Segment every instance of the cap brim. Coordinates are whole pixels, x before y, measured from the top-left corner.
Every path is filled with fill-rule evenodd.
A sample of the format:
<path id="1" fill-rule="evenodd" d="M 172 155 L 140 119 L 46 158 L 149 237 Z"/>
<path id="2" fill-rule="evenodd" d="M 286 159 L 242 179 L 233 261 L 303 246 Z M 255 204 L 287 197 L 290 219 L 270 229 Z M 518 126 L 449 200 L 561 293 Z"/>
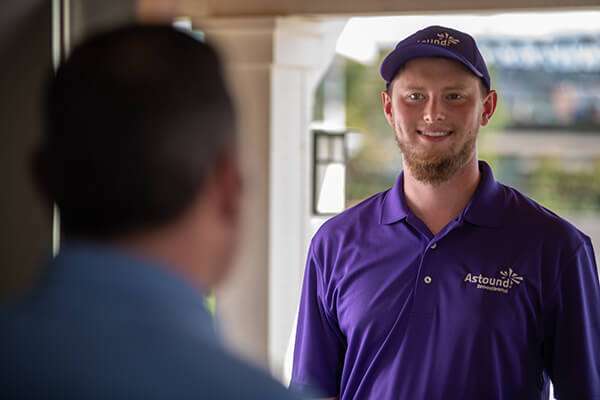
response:
<path id="1" fill-rule="evenodd" d="M 469 69 L 475 75 L 481 79 L 485 76 L 473 65 L 469 61 L 453 52 L 436 45 L 423 44 L 421 43 L 393 50 L 381 63 L 380 73 L 383 79 L 388 83 L 392 81 L 400 67 L 412 60 L 417 58 L 432 57 L 439 57 L 451 59 L 459 62 Z"/>

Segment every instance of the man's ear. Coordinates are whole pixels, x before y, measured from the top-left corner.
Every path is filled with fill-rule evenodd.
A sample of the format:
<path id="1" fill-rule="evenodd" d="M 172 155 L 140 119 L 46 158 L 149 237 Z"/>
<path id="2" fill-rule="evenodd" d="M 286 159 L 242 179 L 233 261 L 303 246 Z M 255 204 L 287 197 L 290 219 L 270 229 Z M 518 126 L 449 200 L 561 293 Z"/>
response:
<path id="1" fill-rule="evenodd" d="M 237 153 L 234 149 L 229 149 L 220 155 L 216 165 L 215 171 L 214 182 L 219 204 L 219 208 L 225 218 L 233 222 L 237 222 L 240 212 L 241 207 L 242 185 L 242 178 Z"/>
<path id="2" fill-rule="evenodd" d="M 385 90 L 380 93 L 381 99 L 382 107 L 384 115 L 389 125 L 393 128 L 393 120 L 392 103 L 392 99 L 388 91 Z"/>
<path id="3" fill-rule="evenodd" d="M 497 92 L 494 90 L 490 90 L 486 97 L 484 98 L 483 103 L 483 108 L 481 118 L 481 126 L 485 126 L 488 124 L 496 109 L 497 103 Z"/>

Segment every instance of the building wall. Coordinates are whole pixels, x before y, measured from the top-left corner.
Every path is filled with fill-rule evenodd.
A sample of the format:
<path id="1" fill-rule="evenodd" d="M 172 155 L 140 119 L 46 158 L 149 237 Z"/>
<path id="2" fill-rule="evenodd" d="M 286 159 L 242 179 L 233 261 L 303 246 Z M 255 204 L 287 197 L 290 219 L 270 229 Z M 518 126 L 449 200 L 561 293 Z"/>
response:
<path id="1" fill-rule="evenodd" d="M 39 139 L 41 125 L 39 92 L 44 78 L 51 70 L 51 5 L 49 1 L 37 0 L 10 0 L 3 2 L 0 20 L 0 58 L 3 62 L 0 77 L 0 132 L 2 140 L 0 144 L 0 264 L 0 298 L 7 298 L 18 294 L 31 283 L 38 273 L 36 266 L 38 259 L 49 254 L 51 247 L 51 214 L 45 210 L 47 205 L 39 200 L 30 179 L 30 161 L 34 143 Z"/>

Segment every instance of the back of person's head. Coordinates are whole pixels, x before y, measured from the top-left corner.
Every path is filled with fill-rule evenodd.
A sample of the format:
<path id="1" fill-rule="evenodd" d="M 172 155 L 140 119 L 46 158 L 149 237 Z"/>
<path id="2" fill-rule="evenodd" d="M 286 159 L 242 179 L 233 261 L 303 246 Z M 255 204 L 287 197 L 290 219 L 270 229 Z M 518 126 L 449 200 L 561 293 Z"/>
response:
<path id="1" fill-rule="evenodd" d="M 218 57 L 211 47 L 188 34 L 167 26 L 129 26 L 91 37 L 75 49 L 50 82 L 46 100 L 46 130 L 36 161 L 36 176 L 41 189 L 59 206 L 62 229 L 68 237 L 107 238 L 160 227 L 179 217 L 203 189 L 203 185 L 216 166 L 221 155 L 232 148 L 235 138 L 234 115 L 231 99 L 226 89 Z"/>

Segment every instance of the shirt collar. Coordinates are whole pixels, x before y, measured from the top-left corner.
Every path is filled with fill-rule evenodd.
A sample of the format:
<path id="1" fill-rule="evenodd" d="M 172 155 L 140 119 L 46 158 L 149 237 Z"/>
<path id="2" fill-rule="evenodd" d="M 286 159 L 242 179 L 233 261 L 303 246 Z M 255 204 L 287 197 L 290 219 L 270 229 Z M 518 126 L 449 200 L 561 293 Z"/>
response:
<path id="1" fill-rule="evenodd" d="M 506 219 L 504 216 L 507 205 L 506 200 L 504 186 L 495 180 L 491 167 L 484 161 L 479 161 L 480 178 L 480 182 L 473 196 L 459 218 L 475 225 L 490 227 L 500 227 Z"/>
<path id="2" fill-rule="evenodd" d="M 503 186 L 495 180 L 493 173 L 489 165 L 484 161 L 479 161 L 480 181 L 476 190 L 473 196 L 458 219 L 463 220 L 475 225 L 491 227 L 498 227 L 502 225 L 505 205 L 505 200 Z M 409 208 L 405 198 L 403 185 L 404 181 L 404 173 L 402 172 L 391 189 L 385 195 L 382 205 L 380 223 L 383 224 L 391 224 L 402 220 L 412 213 Z"/>
<path id="3" fill-rule="evenodd" d="M 403 185 L 404 181 L 404 172 L 402 172 L 397 179 L 392 188 L 388 190 L 384 197 L 382 207 L 380 221 L 381 224 L 391 224 L 405 219 L 411 212 L 406 202 Z"/>

